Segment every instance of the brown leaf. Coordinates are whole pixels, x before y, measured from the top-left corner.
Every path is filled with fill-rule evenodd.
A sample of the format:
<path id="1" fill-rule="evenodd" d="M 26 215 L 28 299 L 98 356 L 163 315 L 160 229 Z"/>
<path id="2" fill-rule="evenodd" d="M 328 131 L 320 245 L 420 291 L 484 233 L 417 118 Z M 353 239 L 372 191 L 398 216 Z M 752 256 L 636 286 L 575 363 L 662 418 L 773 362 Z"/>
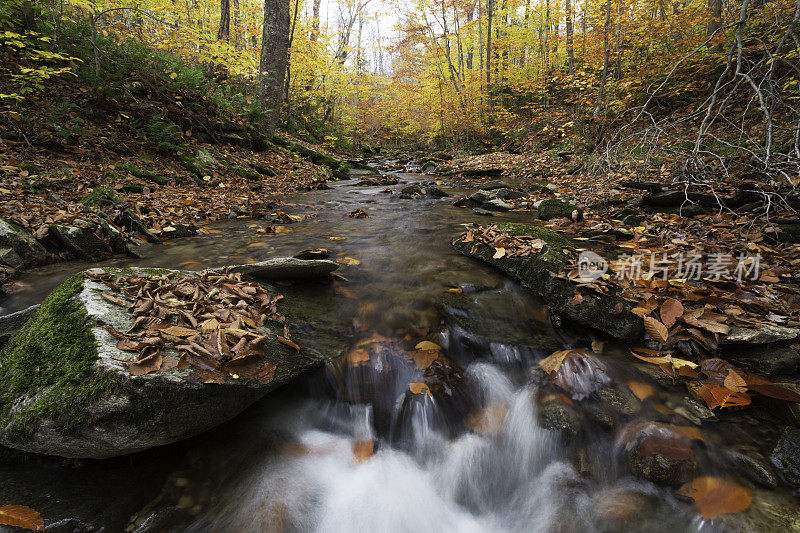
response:
<path id="1" fill-rule="evenodd" d="M 644 320 L 645 329 L 648 335 L 654 340 L 658 342 L 667 342 L 668 338 L 668 330 L 666 326 L 656 319 L 645 315 Z"/>
<path id="2" fill-rule="evenodd" d="M 159 371 L 161 368 L 163 360 L 160 354 L 157 352 L 140 360 L 128 362 L 130 375 L 137 376 L 141 376 L 153 372 Z"/>
<path id="3" fill-rule="evenodd" d="M 142 343 L 139 342 L 132 339 L 124 338 L 118 340 L 116 347 L 121 350 L 125 351 L 138 352 L 142 347 Z"/>
<path id="4" fill-rule="evenodd" d="M 732 368 L 731 368 L 728 373 L 724 380 L 723 384 L 725 388 L 729 389 L 736 392 L 746 392 L 748 389 L 747 384 L 744 378 Z"/>
<path id="5" fill-rule="evenodd" d="M 299 345 L 298 345 L 292 341 L 282 336 L 277 335 L 276 337 L 279 342 L 294 349 L 299 352 L 300 352 L 301 349 Z"/>
<path id="6" fill-rule="evenodd" d="M 721 515 L 741 512 L 749 508 L 752 502 L 752 490 L 729 480 L 710 476 L 703 476 L 695 479 L 683 485 L 677 492 L 680 495 L 694 499 L 694 504 L 704 519 L 711 520 Z"/>
<path id="7" fill-rule="evenodd" d="M 190 337 L 198 334 L 199 332 L 197 330 L 180 326 L 170 326 L 161 330 L 166 334 L 178 337 Z"/>
<path id="8" fill-rule="evenodd" d="M 122 307 L 127 307 L 128 303 L 121 299 L 112 295 L 105 293 L 101 293 L 101 297 L 107 301 L 115 305 Z"/>
<path id="9" fill-rule="evenodd" d="M 44 531 L 44 521 L 40 513 L 26 506 L 18 505 L 6 505 L 0 508 L 0 524 L 5 525 L 24 528 L 35 531 Z"/>
<path id="10" fill-rule="evenodd" d="M 683 305 L 677 300 L 673 298 L 670 298 L 661 304 L 660 311 L 660 317 L 666 327 L 669 328 L 673 326 L 678 317 L 682 315 L 684 311 Z"/>

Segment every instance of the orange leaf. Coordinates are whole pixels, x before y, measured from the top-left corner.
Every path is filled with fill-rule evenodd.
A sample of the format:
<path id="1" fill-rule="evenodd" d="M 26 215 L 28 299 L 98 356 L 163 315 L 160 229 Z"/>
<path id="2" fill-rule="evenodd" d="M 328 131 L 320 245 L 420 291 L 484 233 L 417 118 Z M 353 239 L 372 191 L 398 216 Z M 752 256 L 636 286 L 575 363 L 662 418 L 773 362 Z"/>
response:
<path id="1" fill-rule="evenodd" d="M 0 524 L 11 526 L 19 527 L 35 531 L 44 531 L 44 521 L 41 515 L 36 511 L 28 507 L 20 505 L 7 505 L 0 508 Z"/>
<path id="2" fill-rule="evenodd" d="M 752 490 L 728 480 L 710 476 L 704 476 L 695 479 L 685 484 L 676 492 L 681 495 L 692 498 L 695 506 L 700 512 L 704 519 L 709 520 L 724 514 L 737 513 L 748 509 L 752 502 Z"/>
<path id="3" fill-rule="evenodd" d="M 367 362 L 370 360 L 370 356 L 369 352 L 365 349 L 361 348 L 357 348 L 347 352 L 345 356 L 347 362 L 352 366 L 357 366 L 361 363 Z"/>
<path id="4" fill-rule="evenodd" d="M 409 390 L 414 394 L 426 394 L 431 397 L 431 394 L 427 384 L 418 382 L 413 383 L 409 383 Z"/>
<path id="5" fill-rule="evenodd" d="M 277 340 L 283 344 L 295 349 L 296 351 L 300 352 L 300 346 L 298 345 L 294 342 L 284 337 L 277 335 L 276 336 Z"/>
<path id="6" fill-rule="evenodd" d="M 374 455 L 374 441 L 370 440 L 360 440 L 354 442 L 352 448 L 354 459 L 355 457 L 356 462 L 363 462 L 367 460 Z"/>
<path id="7" fill-rule="evenodd" d="M 654 394 L 655 391 L 652 385 L 646 383 L 635 381 L 629 381 L 627 384 L 630 389 L 639 399 L 643 401 Z"/>

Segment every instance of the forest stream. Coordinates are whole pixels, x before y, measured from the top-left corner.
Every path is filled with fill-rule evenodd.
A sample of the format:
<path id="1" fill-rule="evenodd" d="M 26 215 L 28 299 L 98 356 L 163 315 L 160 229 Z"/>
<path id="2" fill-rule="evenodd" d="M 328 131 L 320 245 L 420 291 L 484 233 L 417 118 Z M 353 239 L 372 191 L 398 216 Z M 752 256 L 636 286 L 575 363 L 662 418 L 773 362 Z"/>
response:
<path id="1" fill-rule="evenodd" d="M 309 288 L 281 287 L 288 303 L 296 290 L 316 290 L 319 314 L 335 317 L 347 309 L 356 316 L 355 329 L 401 340 L 408 333 L 430 332 L 447 357 L 440 385 L 445 395 L 409 393 L 412 377 L 385 347 L 379 363 L 367 367 L 329 366 L 272 394 L 226 424 L 186 441 L 121 458 L 98 461 L 32 459 L 22 462 L 0 462 L 0 501 L 24 501 L 47 518 L 48 531 L 219 531 L 509 532 L 634 531 L 750 531 L 796 524 L 797 501 L 773 478 L 766 444 L 777 440 L 779 408 L 720 414 L 689 398 L 684 388 L 670 387 L 657 366 L 633 360 L 626 347 L 607 342 L 602 353 L 566 362 L 559 393 L 546 380 L 537 362 L 555 351 L 574 348 L 588 351 L 594 334 L 563 324 L 532 294 L 487 265 L 458 253 L 449 244 L 468 222 L 486 222 L 486 217 L 452 206 L 452 199 L 400 199 L 397 190 L 412 181 L 426 179 L 416 174 L 399 174 L 399 186 L 357 186 L 355 180 L 331 182 L 331 189 L 281 196 L 286 213 L 302 218 L 274 234 L 257 233 L 271 224 L 263 220 L 231 220 L 206 227 L 203 235 L 146 247 L 143 259 L 111 259 L 102 265 L 198 269 L 296 254 L 301 250 L 322 248 L 351 265 L 341 268 L 333 282 Z M 752 489 L 752 504 L 746 512 L 708 520 L 666 485 L 651 482 L 654 465 L 631 466 L 631 449 L 643 440 L 664 448 L 680 449 L 664 473 L 724 472 Z M 27 271 L 18 280 L 19 290 L 0 302 L 0 314 L 10 313 L 40 302 L 51 289 L 88 264 L 72 261 Z M 523 211 L 498 216 L 502 222 L 531 222 Z M 453 294 L 465 299 L 462 307 L 447 304 Z M 364 209 L 368 218 L 347 217 L 355 209 Z M 452 196 L 461 192 L 445 185 L 440 187 Z"/>

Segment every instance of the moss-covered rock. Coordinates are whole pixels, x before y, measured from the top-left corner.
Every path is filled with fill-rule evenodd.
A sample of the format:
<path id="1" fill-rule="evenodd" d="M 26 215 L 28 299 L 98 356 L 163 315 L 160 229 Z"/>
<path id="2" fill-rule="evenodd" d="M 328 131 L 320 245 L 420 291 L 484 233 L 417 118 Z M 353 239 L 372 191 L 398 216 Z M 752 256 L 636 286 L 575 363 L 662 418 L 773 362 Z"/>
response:
<path id="1" fill-rule="evenodd" d="M 106 253 L 110 251 L 104 241 L 93 231 L 88 229 L 58 224 L 51 224 L 49 228 L 49 233 L 58 244 L 60 248 L 69 253 L 72 257 L 92 262 L 100 261 Z"/>
<path id="2" fill-rule="evenodd" d="M 168 181 L 165 177 L 157 175 L 143 169 L 132 163 L 123 162 L 118 164 L 117 168 L 134 176 L 141 179 L 145 179 L 161 186 L 167 185 Z"/>
<path id="3" fill-rule="evenodd" d="M 82 199 L 81 202 L 85 205 L 91 207 L 115 207 L 123 203 L 124 203 L 116 194 L 113 190 L 103 187 L 98 187 Z"/>
<path id="4" fill-rule="evenodd" d="M 15 224 L 0 218 L 0 261 L 14 268 L 21 268 L 42 265 L 51 262 L 53 257 L 33 236 L 30 231 Z"/>
<path id="5" fill-rule="evenodd" d="M 251 170 L 247 169 L 237 166 L 233 166 L 229 168 L 233 173 L 245 179 L 252 181 L 256 181 L 261 179 L 261 174 L 255 170 Z"/>
<path id="6" fill-rule="evenodd" d="M 576 284 L 554 275 L 567 265 L 567 258 L 561 249 L 572 243 L 562 235 L 537 226 L 514 224 L 507 224 L 502 227 L 514 235 L 530 235 L 541 239 L 547 243 L 541 252 L 524 257 L 512 257 L 494 258 L 495 250 L 490 246 L 455 239 L 452 244 L 459 252 L 483 261 L 503 271 L 537 294 L 552 311 L 577 324 L 603 332 L 617 339 L 640 340 L 644 333 L 642 319 L 630 312 L 631 306 L 616 294 L 585 294 L 583 302 L 578 305 L 571 305 Z M 619 305 L 623 306 L 621 313 L 616 310 Z"/>
<path id="7" fill-rule="evenodd" d="M 339 171 L 342 161 L 319 151 L 309 148 L 304 145 L 287 141 L 276 136 L 274 139 L 276 143 L 310 161 L 315 164 L 326 166 L 335 171 Z"/>
<path id="8" fill-rule="evenodd" d="M 583 218 L 583 210 L 577 206 L 557 198 L 550 198 L 542 201 L 538 203 L 538 218 L 542 220 L 549 220 L 559 218 L 567 218 L 572 220 L 579 221 Z"/>
<path id="9" fill-rule="evenodd" d="M 178 157 L 183 167 L 197 177 L 201 178 L 211 172 L 215 167 L 219 166 L 219 162 L 204 148 L 200 147 L 193 152 L 187 149 L 179 150 Z"/>
<path id="10" fill-rule="evenodd" d="M 276 335 L 283 335 L 284 323 L 268 322 L 261 331 L 270 338 L 262 345 L 264 360 L 277 366 L 273 382 L 263 383 L 229 376 L 224 384 L 207 384 L 191 378 L 191 370 L 174 368 L 139 376 L 131 376 L 127 364 L 137 354 L 120 350 L 110 329 L 129 331 L 133 320 L 127 309 L 112 304 L 101 296 L 108 288 L 81 273 L 71 278 L 50 295 L 26 324 L 0 351 L 0 445 L 25 451 L 68 457 L 105 458 L 134 452 L 170 443 L 195 435 L 230 419 L 259 398 L 320 364 L 339 356 L 349 338 L 350 319 L 338 303 L 331 301 L 331 324 L 319 334 L 316 320 L 317 286 L 308 286 L 308 293 L 293 292 L 291 307 L 286 310 L 286 324 L 299 334 L 293 338 L 302 346 L 300 352 L 279 342 Z M 114 273 L 160 273 L 141 269 L 104 269 Z M 163 356 L 177 358 L 177 351 L 164 348 Z M 194 276 L 192 272 L 175 272 L 179 276 Z M 302 283 L 292 290 L 301 291 Z"/>

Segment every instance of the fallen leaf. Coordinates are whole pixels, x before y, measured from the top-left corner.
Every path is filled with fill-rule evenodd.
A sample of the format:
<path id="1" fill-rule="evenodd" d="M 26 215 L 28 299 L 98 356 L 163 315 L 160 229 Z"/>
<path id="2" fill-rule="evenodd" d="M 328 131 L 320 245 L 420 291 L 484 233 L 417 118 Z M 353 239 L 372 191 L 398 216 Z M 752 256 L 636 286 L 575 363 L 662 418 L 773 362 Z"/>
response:
<path id="1" fill-rule="evenodd" d="M 629 381 L 627 384 L 631 391 L 642 401 L 653 395 L 655 392 L 654 387 L 651 385 L 646 383 L 635 381 Z"/>
<path id="2" fill-rule="evenodd" d="M 666 326 L 656 319 L 646 315 L 643 320 L 644 320 L 645 329 L 648 335 L 654 340 L 658 342 L 667 342 L 668 338 L 668 330 Z"/>
<path id="3" fill-rule="evenodd" d="M 40 513 L 26 506 L 18 505 L 7 505 L 0 508 L 0 524 L 5 525 L 23 528 L 35 531 L 44 531 L 44 521 Z"/>
<path id="4" fill-rule="evenodd" d="M 661 304 L 660 311 L 660 317 L 664 324 L 667 328 L 672 327 L 679 316 L 683 315 L 684 309 L 680 301 L 673 298 L 670 298 Z"/>
<path id="5" fill-rule="evenodd" d="M 193 329 L 180 326 L 171 326 L 160 330 L 169 335 L 172 335 L 178 337 L 190 337 L 198 334 L 198 331 Z"/>
<path id="6" fill-rule="evenodd" d="M 277 340 L 283 344 L 290 347 L 295 349 L 296 351 L 300 352 L 301 349 L 299 345 L 298 345 L 294 342 L 282 336 L 278 335 L 276 335 Z"/>
<path id="7" fill-rule="evenodd" d="M 357 366 L 362 363 L 369 362 L 370 358 L 370 354 L 366 349 L 362 348 L 356 348 L 349 351 L 345 354 L 345 358 L 348 363 L 352 366 Z"/>
<path id="8" fill-rule="evenodd" d="M 431 397 L 431 394 L 429 388 L 426 383 L 415 382 L 413 383 L 409 383 L 409 390 L 414 394 L 426 394 Z"/>
<path id="9" fill-rule="evenodd" d="M 354 459 L 359 463 L 363 462 L 367 460 L 374 455 L 374 441 L 370 440 L 358 440 L 353 443 L 352 448 Z"/>
<path id="10" fill-rule="evenodd" d="M 684 484 L 676 493 L 693 499 L 696 507 L 704 519 L 710 520 L 724 514 L 738 513 L 749 508 L 752 502 L 752 490 L 727 479 L 709 476 L 702 476 Z"/>
<path id="11" fill-rule="evenodd" d="M 141 376 L 153 372 L 159 371 L 161 368 L 163 360 L 160 354 L 156 353 L 137 361 L 132 361 L 128 363 L 130 374 L 134 376 Z"/>
<path id="12" fill-rule="evenodd" d="M 505 256 L 506 254 L 506 249 L 497 247 L 495 252 L 493 256 L 493 259 L 499 259 Z"/>
<path id="13" fill-rule="evenodd" d="M 573 352 L 579 352 L 579 350 L 564 350 L 555 352 L 549 356 L 539 361 L 539 366 L 549 374 L 556 372 L 561 366 L 566 358 Z"/>
<path id="14" fill-rule="evenodd" d="M 128 303 L 121 299 L 112 295 L 106 293 L 102 293 L 101 295 L 103 299 L 115 305 L 122 307 L 127 307 Z"/>

